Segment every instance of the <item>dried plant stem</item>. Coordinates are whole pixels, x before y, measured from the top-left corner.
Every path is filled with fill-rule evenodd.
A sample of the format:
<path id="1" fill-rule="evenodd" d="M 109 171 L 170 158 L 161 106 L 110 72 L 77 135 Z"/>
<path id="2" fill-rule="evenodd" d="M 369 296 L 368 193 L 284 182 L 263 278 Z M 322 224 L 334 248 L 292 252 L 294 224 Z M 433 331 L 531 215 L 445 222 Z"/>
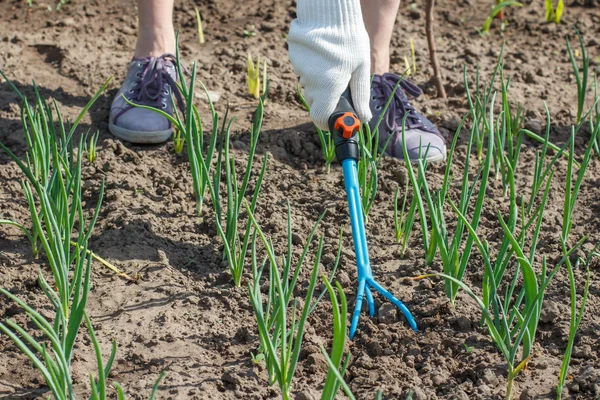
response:
<path id="1" fill-rule="evenodd" d="M 435 0 L 427 0 L 426 5 L 426 34 L 428 43 L 431 66 L 432 64 L 433 74 L 432 79 L 437 89 L 439 98 L 447 98 L 443 83 L 440 67 L 437 58 L 436 51 L 433 28 L 433 12 Z"/>

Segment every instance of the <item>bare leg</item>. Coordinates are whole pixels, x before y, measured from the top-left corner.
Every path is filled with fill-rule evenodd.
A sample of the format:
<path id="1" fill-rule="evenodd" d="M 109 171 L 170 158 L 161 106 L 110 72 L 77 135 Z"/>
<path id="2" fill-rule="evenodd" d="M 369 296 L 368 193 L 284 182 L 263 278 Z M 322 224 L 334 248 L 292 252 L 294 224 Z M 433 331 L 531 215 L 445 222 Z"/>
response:
<path id="1" fill-rule="evenodd" d="M 382 74 L 390 71 L 390 44 L 396 18 L 400 3 L 400 0 L 361 0 L 364 23 L 370 38 L 371 54 L 371 72 L 375 74 Z"/>
<path id="2" fill-rule="evenodd" d="M 166 53 L 175 53 L 175 36 L 172 18 L 174 0 L 138 0 L 139 23 L 138 30 L 138 36 L 135 50 L 134 57 L 159 56 Z"/>

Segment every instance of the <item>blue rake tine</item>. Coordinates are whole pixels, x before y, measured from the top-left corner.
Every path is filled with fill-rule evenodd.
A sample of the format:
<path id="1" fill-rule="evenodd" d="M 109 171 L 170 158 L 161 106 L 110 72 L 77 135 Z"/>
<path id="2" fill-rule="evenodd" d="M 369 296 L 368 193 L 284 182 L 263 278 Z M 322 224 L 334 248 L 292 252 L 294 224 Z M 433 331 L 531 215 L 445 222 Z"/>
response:
<path id="1" fill-rule="evenodd" d="M 373 288 L 379 292 L 393 304 L 400 309 L 403 314 L 406 318 L 409 324 L 416 333 L 418 329 L 416 322 L 413 317 L 411 313 L 405 305 L 388 291 L 375 281 L 368 282 Z"/>

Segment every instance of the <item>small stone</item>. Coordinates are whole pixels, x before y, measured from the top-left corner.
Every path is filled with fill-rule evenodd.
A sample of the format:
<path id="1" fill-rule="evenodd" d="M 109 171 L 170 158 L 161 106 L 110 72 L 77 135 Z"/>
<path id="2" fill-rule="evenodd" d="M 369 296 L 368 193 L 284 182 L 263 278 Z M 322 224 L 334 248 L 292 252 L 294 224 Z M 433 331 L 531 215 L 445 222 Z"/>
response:
<path id="1" fill-rule="evenodd" d="M 542 129 L 542 125 L 540 121 L 536 119 L 531 119 L 526 122 L 524 126 L 525 128 L 526 129 L 534 133 L 539 134 L 541 133 Z"/>
<path id="2" fill-rule="evenodd" d="M 380 306 L 378 317 L 379 322 L 385 324 L 391 324 L 397 321 L 397 308 L 393 304 L 389 303 L 385 303 Z"/>
<path id="3" fill-rule="evenodd" d="M 277 24 L 272 22 L 264 22 L 260 25 L 260 29 L 265 32 L 272 32 L 277 28 Z"/>
<path id="4" fill-rule="evenodd" d="M 164 264 L 162 265 L 168 266 L 169 264 L 169 260 L 166 254 L 163 250 L 159 249 L 158 248 L 157 253 L 159 263 Z"/>
<path id="5" fill-rule="evenodd" d="M 442 123 L 442 126 L 446 128 L 451 132 L 453 133 L 457 130 L 459 126 L 461 121 L 458 117 L 450 117 L 445 119 L 444 119 Z"/>
<path id="6" fill-rule="evenodd" d="M 542 370 L 543 369 L 547 369 L 549 366 L 548 361 L 545 359 L 536 359 L 534 358 L 529 364 L 530 367 L 533 368 Z"/>
<path id="7" fill-rule="evenodd" d="M 446 381 L 442 375 L 435 373 L 431 378 L 431 380 L 434 386 L 438 387 L 444 384 Z"/>
<path id="8" fill-rule="evenodd" d="M 371 342 L 366 345 L 368 352 L 371 357 L 377 357 L 381 356 L 385 353 L 384 352 L 383 348 L 380 343 L 376 341 Z"/>
<path id="9" fill-rule="evenodd" d="M 580 392 L 580 388 L 578 383 L 574 383 L 569 386 L 569 391 L 574 393 L 578 393 Z M 563 393 L 564 395 L 564 391 L 563 389 Z"/>
<path id="10" fill-rule="evenodd" d="M 61 27 L 65 27 L 74 26 L 75 24 L 75 19 L 70 17 L 68 17 L 61 20 L 56 24 Z"/>
<path id="11" fill-rule="evenodd" d="M 210 99 L 213 103 L 217 103 L 220 99 L 221 98 L 221 94 L 220 93 L 215 91 L 207 90 L 206 92 L 202 91 L 195 94 L 195 97 L 206 102 Z"/>

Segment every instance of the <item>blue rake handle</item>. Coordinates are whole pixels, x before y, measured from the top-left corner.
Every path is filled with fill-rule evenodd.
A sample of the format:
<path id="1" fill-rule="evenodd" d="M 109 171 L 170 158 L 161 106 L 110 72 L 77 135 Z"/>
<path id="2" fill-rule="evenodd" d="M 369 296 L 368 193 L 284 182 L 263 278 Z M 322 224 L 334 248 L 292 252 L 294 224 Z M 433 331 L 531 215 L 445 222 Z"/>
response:
<path id="1" fill-rule="evenodd" d="M 357 133 L 360 127 L 360 123 L 352 106 L 350 93 L 348 89 L 342 96 L 334 112 L 329 120 L 330 131 L 334 136 L 336 148 L 336 155 L 343 168 L 345 187 L 347 195 L 358 274 L 358 290 L 349 335 L 350 340 L 354 337 L 360 317 L 364 297 L 366 297 L 370 316 L 373 317 L 375 313 L 374 301 L 371 289 L 378 291 L 393 304 L 398 307 L 407 319 L 409 324 L 414 331 L 418 330 L 417 325 L 411 313 L 404 304 L 374 280 L 369 258 L 362 204 L 358 182 L 357 169 L 357 162 L 359 157 Z"/>
<path id="2" fill-rule="evenodd" d="M 417 325 L 412 315 L 406 306 L 378 283 L 374 280 L 369 258 L 362 206 L 362 202 L 358 185 L 357 169 L 356 160 L 349 158 L 342 161 L 345 186 L 348 202 L 358 274 L 358 290 L 349 335 L 349 339 L 353 338 L 357 328 L 361 313 L 363 300 L 366 294 L 366 296 L 370 317 L 374 316 L 375 310 L 373 297 L 371 292 L 371 288 L 379 292 L 394 305 L 399 308 L 414 331 L 418 330 Z"/>

